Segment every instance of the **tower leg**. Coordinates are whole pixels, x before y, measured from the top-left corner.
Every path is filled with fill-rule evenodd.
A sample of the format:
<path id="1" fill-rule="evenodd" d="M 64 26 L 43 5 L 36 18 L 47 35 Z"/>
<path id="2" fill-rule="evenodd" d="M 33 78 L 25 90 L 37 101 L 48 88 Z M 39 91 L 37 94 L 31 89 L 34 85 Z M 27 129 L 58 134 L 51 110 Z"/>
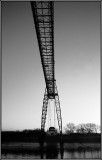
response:
<path id="1" fill-rule="evenodd" d="M 60 133 L 62 136 L 62 122 L 61 111 L 60 104 L 59 97 L 56 84 L 55 85 L 55 104 L 57 116 L 58 124 Z"/>
<path id="2" fill-rule="evenodd" d="M 45 92 L 43 102 L 42 110 L 41 123 L 41 130 L 43 130 L 44 132 L 46 119 L 48 105 L 48 100 L 47 89 L 45 89 Z"/>
<path id="3" fill-rule="evenodd" d="M 55 82 L 55 98 L 54 96 L 55 100 L 55 105 L 57 117 L 59 129 L 61 136 L 62 134 L 62 122 L 61 111 L 59 97 L 56 84 Z M 45 89 L 45 92 L 43 102 L 42 112 L 41 123 L 41 129 L 43 132 L 45 128 L 46 118 L 47 113 L 48 103 L 49 98 L 47 93 L 47 89 Z"/>

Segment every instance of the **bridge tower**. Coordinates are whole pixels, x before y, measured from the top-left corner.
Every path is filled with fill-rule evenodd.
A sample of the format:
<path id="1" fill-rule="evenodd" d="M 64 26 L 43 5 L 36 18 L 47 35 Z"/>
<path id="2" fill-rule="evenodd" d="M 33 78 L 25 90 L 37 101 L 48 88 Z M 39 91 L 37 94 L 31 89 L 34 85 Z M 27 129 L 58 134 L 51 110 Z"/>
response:
<path id="1" fill-rule="evenodd" d="M 55 67 L 54 54 L 54 2 L 50 1 L 31 1 L 31 5 L 34 21 L 36 32 L 39 48 L 41 60 L 43 70 L 45 81 L 46 86 L 45 91 L 43 102 L 42 112 L 41 121 L 41 130 L 44 130 L 45 128 L 46 118 L 48 106 L 48 101 L 51 99 L 55 101 L 55 105 L 57 117 L 59 130 L 62 135 L 62 121 L 60 104 L 59 97 L 56 84 L 54 68 Z"/>

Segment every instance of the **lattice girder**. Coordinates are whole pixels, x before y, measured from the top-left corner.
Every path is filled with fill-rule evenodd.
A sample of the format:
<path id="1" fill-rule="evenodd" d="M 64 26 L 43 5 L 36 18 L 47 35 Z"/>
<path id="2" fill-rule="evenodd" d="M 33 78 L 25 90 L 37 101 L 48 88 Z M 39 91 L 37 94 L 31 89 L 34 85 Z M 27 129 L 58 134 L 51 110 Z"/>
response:
<path id="1" fill-rule="evenodd" d="M 46 118 L 48 105 L 48 99 L 47 90 L 45 89 L 44 99 L 43 102 L 42 111 L 41 124 L 41 129 L 44 130 L 45 128 Z"/>
<path id="2" fill-rule="evenodd" d="M 55 104 L 57 116 L 58 124 L 60 133 L 62 133 L 62 121 L 60 103 L 57 88 L 55 80 L 54 69 L 54 2 L 50 1 L 31 1 L 31 6 L 33 14 L 35 26 L 38 42 L 40 53 L 41 61 L 44 74 L 45 81 L 46 85 L 46 88 L 44 96 L 42 111 L 41 124 L 41 129 L 44 130 L 45 128 L 46 119 L 48 104 L 48 100 L 51 99 L 55 99 Z"/>
<path id="3" fill-rule="evenodd" d="M 55 79 L 54 74 L 54 31 L 53 8 L 53 2 L 49 1 L 32 1 L 31 4 L 34 18 L 36 31 L 37 35 L 37 36 L 39 47 L 41 59 L 43 71 L 44 71 L 44 74 L 48 96 L 51 99 L 55 98 L 54 97 L 54 81 Z"/>

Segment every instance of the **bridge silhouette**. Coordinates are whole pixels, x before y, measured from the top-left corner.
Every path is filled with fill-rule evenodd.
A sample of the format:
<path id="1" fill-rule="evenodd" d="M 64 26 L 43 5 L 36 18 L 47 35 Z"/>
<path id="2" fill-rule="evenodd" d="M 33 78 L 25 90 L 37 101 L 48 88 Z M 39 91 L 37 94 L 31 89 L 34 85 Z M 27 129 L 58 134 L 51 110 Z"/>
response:
<path id="1" fill-rule="evenodd" d="M 55 69 L 54 52 L 54 2 L 50 1 L 32 1 L 31 4 L 32 11 L 33 15 L 36 32 L 39 48 L 41 60 L 43 70 L 45 81 L 46 86 L 45 91 L 43 102 L 42 112 L 41 121 L 41 130 L 45 131 L 45 126 L 47 113 L 48 107 L 48 103 L 50 100 L 54 100 L 55 101 L 54 106 L 56 111 L 58 124 L 60 134 L 62 134 L 62 120 L 60 103 L 59 98 L 56 82 L 55 75 L 54 67 Z"/>

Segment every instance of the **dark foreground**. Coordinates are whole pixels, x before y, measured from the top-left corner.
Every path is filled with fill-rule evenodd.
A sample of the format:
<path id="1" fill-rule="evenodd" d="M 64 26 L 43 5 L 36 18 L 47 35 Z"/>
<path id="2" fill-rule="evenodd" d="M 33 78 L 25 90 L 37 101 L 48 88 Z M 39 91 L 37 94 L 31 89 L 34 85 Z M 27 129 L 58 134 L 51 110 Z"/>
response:
<path id="1" fill-rule="evenodd" d="M 60 143 L 52 143 L 54 142 L 49 143 L 45 143 L 42 145 L 39 143 L 31 143 L 25 142 L 27 143 L 21 142 L 14 142 L 10 143 L 3 143 L 2 146 L 2 158 L 8 159 L 11 158 L 18 158 L 16 159 L 25 158 L 32 158 L 51 159 L 59 159 L 59 158 L 63 159 L 67 158 L 71 159 L 90 158 L 97 159 L 101 158 L 101 153 L 100 144 L 98 143 L 64 143 L 63 146 L 60 146 Z"/>
<path id="2" fill-rule="evenodd" d="M 46 135 L 46 133 L 43 134 L 43 136 L 41 132 L 34 133 L 32 132 L 28 133 L 24 132 L 16 132 L 10 131 L 12 132 L 2 132 L 1 135 L 1 141 L 2 143 L 7 142 L 40 142 L 43 138 L 44 140 L 44 142 L 50 142 L 48 141 L 55 142 L 60 142 L 60 136 L 59 134 L 55 136 L 50 136 Z M 74 134 L 64 135 L 63 133 L 62 138 L 63 143 L 67 143 L 65 142 L 72 143 L 81 143 L 79 142 L 88 143 L 101 143 L 101 134 L 96 133 L 84 134 L 72 133 Z"/>
<path id="3" fill-rule="evenodd" d="M 99 134 L 78 134 L 62 135 L 62 137 L 59 136 L 61 135 L 52 136 L 48 136 L 45 134 L 42 135 L 41 133 L 33 134 L 28 134 L 24 132 L 19 132 L 13 133 L 15 132 L 8 132 L 10 133 L 5 132 L 4 134 L 3 132 L 1 137 L 2 143 L 1 148 L 2 158 L 40 158 L 51 159 L 68 158 L 72 159 L 89 158 L 93 159 L 102 157 L 101 156 L 101 135 Z"/>

